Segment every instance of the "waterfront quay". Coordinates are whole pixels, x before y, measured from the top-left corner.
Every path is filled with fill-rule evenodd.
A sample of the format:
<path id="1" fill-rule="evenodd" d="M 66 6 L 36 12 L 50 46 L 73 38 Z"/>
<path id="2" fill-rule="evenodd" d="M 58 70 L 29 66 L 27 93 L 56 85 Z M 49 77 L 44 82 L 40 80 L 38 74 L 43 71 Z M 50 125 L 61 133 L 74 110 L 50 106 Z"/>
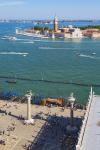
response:
<path id="1" fill-rule="evenodd" d="M 66 130 L 67 125 L 71 124 L 70 123 L 70 108 L 68 107 L 64 107 L 52 106 L 52 107 L 36 105 L 31 105 L 31 116 L 34 120 L 34 124 L 32 124 L 28 125 L 24 123 L 24 120 L 27 119 L 27 104 L 25 103 L 14 102 L 8 101 L 0 100 L 0 150 L 23 150 L 27 149 L 38 150 L 52 150 L 50 149 L 58 150 L 62 150 L 69 146 L 69 150 L 71 149 L 71 150 L 75 148 L 75 145 L 77 142 L 78 133 L 81 125 L 83 116 L 84 116 L 85 110 L 75 109 L 74 112 L 74 116 L 73 121 L 74 125 L 78 127 L 77 133 L 74 133 L 72 137 L 70 135 Z"/>
<path id="2" fill-rule="evenodd" d="M 89 26 L 78 28 L 79 27 L 74 27 L 71 25 L 59 28 L 59 22 L 57 17 L 56 15 L 53 21 L 53 29 L 49 29 L 49 27 L 47 26 L 42 27 L 40 26 L 35 26 L 29 29 L 23 30 L 16 29 L 16 34 L 21 35 L 27 36 L 31 36 L 33 37 L 46 39 L 50 38 L 54 39 L 57 38 L 72 39 L 82 39 L 83 37 L 96 38 L 100 38 L 100 27 L 98 26 Z"/>

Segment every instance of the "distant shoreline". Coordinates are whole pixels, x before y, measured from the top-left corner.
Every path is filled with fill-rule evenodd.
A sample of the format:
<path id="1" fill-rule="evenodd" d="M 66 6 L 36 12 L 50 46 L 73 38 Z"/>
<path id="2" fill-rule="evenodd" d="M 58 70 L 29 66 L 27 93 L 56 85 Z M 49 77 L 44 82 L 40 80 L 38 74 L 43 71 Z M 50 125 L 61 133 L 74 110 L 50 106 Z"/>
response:
<path id="1" fill-rule="evenodd" d="M 22 22 L 27 23 L 40 22 L 46 23 L 45 22 L 51 23 L 50 22 L 54 20 L 44 19 L 38 19 L 40 20 L 36 19 L 31 19 L 33 20 L 29 19 L 31 20 L 23 19 L 0 19 L 0 23 L 4 23 L 2 22 L 7 23 L 7 22 L 10 23 L 14 23 L 12 22 L 19 23 L 24 23 Z M 100 22 L 100 19 L 92 19 L 94 20 L 88 19 L 87 20 L 81 19 L 65 19 L 61 20 L 63 19 L 60 20 L 59 18 L 59 22 Z"/>

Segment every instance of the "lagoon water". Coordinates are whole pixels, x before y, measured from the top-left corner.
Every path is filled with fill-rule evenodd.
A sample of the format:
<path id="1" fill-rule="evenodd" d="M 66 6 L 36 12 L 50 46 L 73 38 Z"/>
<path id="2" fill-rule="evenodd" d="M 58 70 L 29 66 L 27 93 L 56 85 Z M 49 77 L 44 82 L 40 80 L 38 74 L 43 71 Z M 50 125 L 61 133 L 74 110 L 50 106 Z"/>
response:
<path id="1" fill-rule="evenodd" d="M 81 40 L 69 40 L 55 39 L 57 40 L 34 39 L 31 37 L 27 37 L 15 35 L 15 28 L 18 27 L 25 28 L 34 26 L 28 23 L 27 24 L 23 23 L 24 24 L 18 23 L 0 23 L 0 76 L 21 77 L 39 80 L 40 79 L 58 81 L 67 81 L 85 83 L 100 84 L 100 40 L 90 39 L 86 38 Z M 86 103 L 90 89 L 89 87 L 85 87 L 73 85 L 45 83 L 41 82 L 23 81 L 18 80 L 16 84 L 8 84 L 5 79 L 0 79 L 0 91 L 11 91 L 9 90 L 15 91 L 20 94 L 25 94 L 27 90 L 32 90 L 35 95 L 51 96 L 58 97 L 62 97 L 67 98 L 71 92 L 74 92 L 76 98 L 78 102 Z M 18 40 L 14 41 L 10 41 L 4 38 L 4 36 L 16 36 Z M 100 87 L 94 89 L 96 94 L 100 94 Z M 93 56 L 92 53 L 97 53 Z"/>

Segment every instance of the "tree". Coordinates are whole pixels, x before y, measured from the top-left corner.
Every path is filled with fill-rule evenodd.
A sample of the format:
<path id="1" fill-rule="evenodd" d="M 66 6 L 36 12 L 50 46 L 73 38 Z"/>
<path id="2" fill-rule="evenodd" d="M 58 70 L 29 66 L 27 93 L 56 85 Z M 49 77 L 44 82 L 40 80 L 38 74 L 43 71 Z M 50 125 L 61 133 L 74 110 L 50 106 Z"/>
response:
<path id="1" fill-rule="evenodd" d="M 45 30 L 49 30 L 49 27 L 45 26 L 45 27 L 36 26 L 35 25 L 34 30 L 38 30 L 42 32 L 47 31 Z"/>
<path id="2" fill-rule="evenodd" d="M 49 30 L 49 27 L 45 26 L 44 28 L 44 32 L 46 30 Z"/>

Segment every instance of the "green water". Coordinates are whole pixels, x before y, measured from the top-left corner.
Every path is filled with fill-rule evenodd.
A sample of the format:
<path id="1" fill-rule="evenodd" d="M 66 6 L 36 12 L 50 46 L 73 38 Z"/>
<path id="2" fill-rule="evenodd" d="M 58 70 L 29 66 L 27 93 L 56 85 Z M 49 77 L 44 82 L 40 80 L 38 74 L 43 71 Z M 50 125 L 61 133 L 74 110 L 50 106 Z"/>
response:
<path id="1" fill-rule="evenodd" d="M 35 79 L 41 79 L 59 81 L 69 81 L 85 83 L 100 84 L 100 40 L 89 39 L 75 40 L 49 40 L 36 40 L 28 37 L 18 36 L 16 37 L 20 40 L 14 41 L 10 41 L 6 39 L 1 39 L 5 35 L 14 35 L 14 29 L 16 28 L 7 28 L 6 24 L 5 27 L 1 25 L 0 33 L 1 37 L 0 41 L 0 76 L 12 76 L 28 78 Z M 71 92 L 74 92 L 76 98 L 78 102 L 80 102 L 84 103 L 87 101 L 90 89 L 89 87 L 76 86 L 72 85 L 55 84 L 39 82 L 23 81 L 17 81 L 17 84 L 13 84 L 13 85 L 6 83 L 6 79 L 0 79 L 0 91 L 7 91 L 12 90 L 17 92 L 21 94 L 25 94 L 27 90 L 32 90 L 36 95 L 51 96 L 63 97 L 67 98 Z M 10 54 L 3 55 L 1 52 L 16 52 L 27 53 L 29 54 L 25 57 L 22 55 L 8 55 Z M 98 87 L 99 88 L 94 88 L 94 90 L 96 94 L 100 94 L 100 88 Z M 93 56 L 92 53 L 97 53 Z M 34 41 L 34 43 L 31 42 Z M 81 54 L 81 56 L 78 55 Z"/>

